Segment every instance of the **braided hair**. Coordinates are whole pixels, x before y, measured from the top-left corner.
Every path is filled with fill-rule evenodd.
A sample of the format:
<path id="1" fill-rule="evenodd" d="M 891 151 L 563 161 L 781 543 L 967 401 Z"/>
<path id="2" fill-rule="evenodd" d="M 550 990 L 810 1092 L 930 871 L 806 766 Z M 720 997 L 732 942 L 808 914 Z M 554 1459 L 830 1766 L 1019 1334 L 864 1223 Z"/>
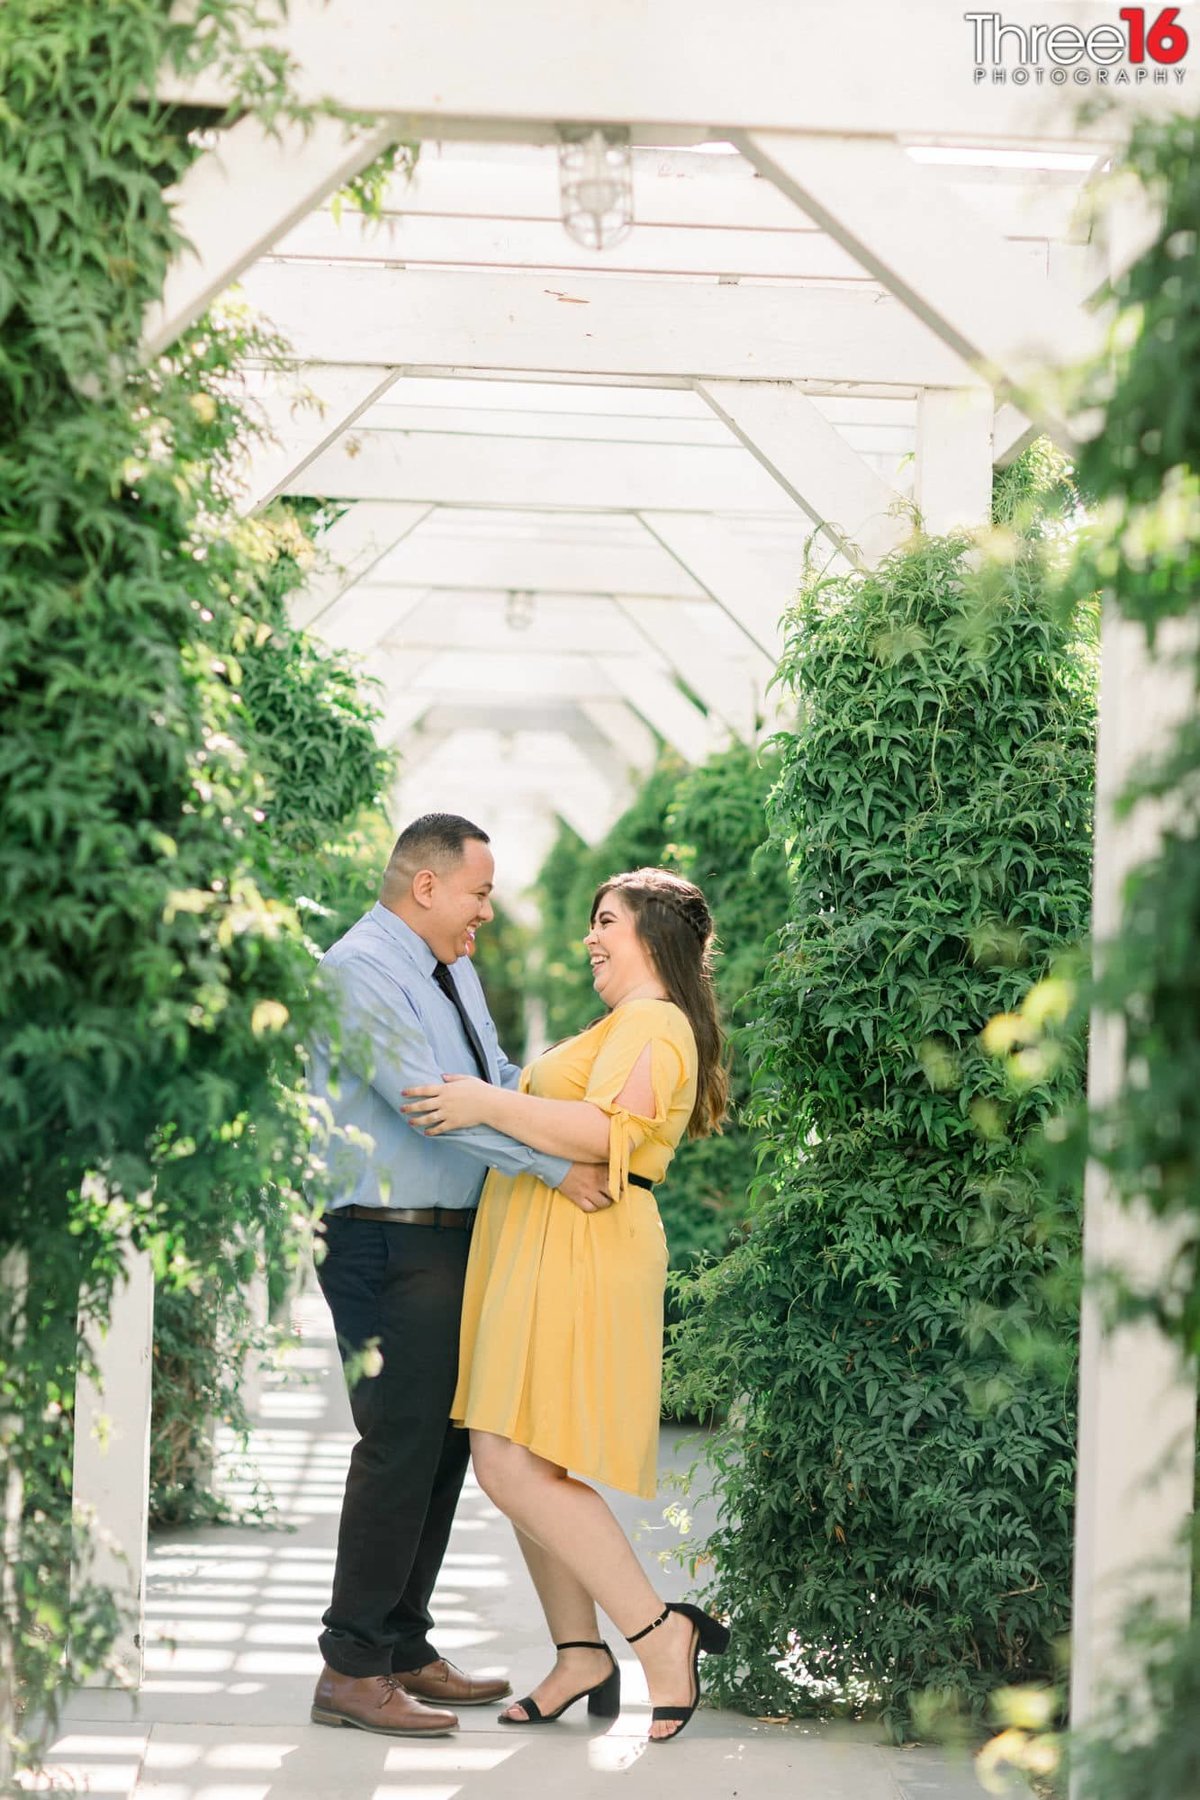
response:
<path id="1" fill-rule="evenodd" d="M 615 874 L 599 887 L 592 902 L 591 917 L 593 924 L 603 896 L 616 890 L 633 918 L 635 930 L 671 1000 L 683 1011 L 692 1027 L 698 1050 L 697 1095 L 687 1132 L 692 1139 L 720 1131 L 727 1112 L 729 1080 L 724 1058 L 724 1038 L 712 976 L 715 936 L 713 920 L 700 888 L 665 869 L 651 867 Z"/>

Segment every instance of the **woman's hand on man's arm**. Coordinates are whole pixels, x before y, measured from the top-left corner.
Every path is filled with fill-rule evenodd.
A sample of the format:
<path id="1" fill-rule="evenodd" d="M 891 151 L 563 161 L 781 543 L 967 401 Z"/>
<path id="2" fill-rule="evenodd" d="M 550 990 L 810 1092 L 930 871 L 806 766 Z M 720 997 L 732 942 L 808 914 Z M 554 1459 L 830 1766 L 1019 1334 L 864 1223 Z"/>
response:
<path id="1" fill-rule="evenodd" d="M 408 1122 L 427 1136 L 436 1136 L 475 1124 L 484 1124 L 509 1135 L 537 1151 L 574 1162 L 601 1162 L 609 1155 L 609 1119 L 602 1109 L 587 1101 L 558 1100 L 518 1093 L 470 1077 L 450 1076 L 442 1084 L 418 1086 L 405 1090 L 403 1109 Z"/>
<path id="2" fill-rule="evenodd" d="M 401 1109 L 409 1124 L 427 1136 L 437 1136 L 447 1132 L 480 1125 L 502 1126 L 495 1116 L 496 1108 L 490 1103 L 494 1094 L 506 1092 L 477 1077 L 450 1074 L 440 1083 L 404 1089 L 405 1101 Z"/>

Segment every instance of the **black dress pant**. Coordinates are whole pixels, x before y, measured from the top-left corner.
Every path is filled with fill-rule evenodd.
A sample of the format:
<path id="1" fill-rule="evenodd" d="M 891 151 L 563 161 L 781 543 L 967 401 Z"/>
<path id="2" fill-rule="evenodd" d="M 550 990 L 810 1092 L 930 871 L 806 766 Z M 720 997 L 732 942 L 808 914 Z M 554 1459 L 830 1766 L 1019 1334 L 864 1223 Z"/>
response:
<path id="1" fill-rule="evenodd" d="M 374 1339 L 382 1355 L 382 1371 L 352 1382 L 349 1399 L 359 1439 L 353 1450 L 341 1514 L 333 1592 L 319 1644 L 328 1665 L 343 1675 L 361 1677 L 417 1668 L 435 1659 L 429 1601 L 445 1552 L 469 1457 L 469 1434 L 448 1424 L 457 1375 L 459 1327 L 470 1231 L 341 1218 L 336 1211 L 327 1215 L 323 1227 L 327 1253 L 318 1265 L 318 1279 L 331 1310 L 344 1365 Z"/>

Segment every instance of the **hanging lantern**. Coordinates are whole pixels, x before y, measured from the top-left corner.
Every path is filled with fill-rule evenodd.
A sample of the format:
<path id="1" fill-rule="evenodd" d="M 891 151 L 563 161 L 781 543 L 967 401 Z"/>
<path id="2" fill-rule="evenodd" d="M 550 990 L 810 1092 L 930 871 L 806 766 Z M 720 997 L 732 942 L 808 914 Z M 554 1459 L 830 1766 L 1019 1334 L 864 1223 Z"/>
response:
<path id="1" fill-rule="evenodd" d="M 562 220 L 569 235 L 585 249 L 610 250 L 625 239 L 633 225 L 632 163 L 627 129 L 621 128 L 562 127 L 560 131 L 559 165 Z"/>
<path id="2" fill-rule="evenodd" d="M 528 629 L 534 621 L 535 599 L 533 592 L 522 590 L 508 590 L 506 595 L 505 612 L 505 623 L 508 629 L 514 631 L 523 631 Z"/>

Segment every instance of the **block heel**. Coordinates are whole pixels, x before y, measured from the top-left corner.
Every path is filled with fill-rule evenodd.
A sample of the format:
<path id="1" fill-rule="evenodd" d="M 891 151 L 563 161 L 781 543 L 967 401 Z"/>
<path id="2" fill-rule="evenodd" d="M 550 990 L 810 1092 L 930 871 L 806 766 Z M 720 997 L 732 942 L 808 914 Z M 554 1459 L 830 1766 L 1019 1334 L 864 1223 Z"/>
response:
<path id="1" fill-rule="evenodd" d="M 608 1675 L 602 1681 L 571 1696 L 550 1714 L 543 1714 L 531 1695 L 509 1703 L 523 1709 L 527 1715 L 525 1719 L 508 1718 L 503 1711 L 499 1716 L 499 1723 L 515 1727 L 548 1724 L 559 1719 L 572 1705 L 587 1697 L 589 1716 L 606 1719 L 618 1717 L 620 1710 L 620 1671 L 613 1653 L 606 1643 L 585 1641 L 569 1641 L 555 1645 L 556 1651 L 576 1648 L 602 1650 L 608 1655 L 612 1666 Z"/>
<path id="2" fill-rule="evenodd" d="M 607 1719 L 616 1718 L 620 1712 L 621 1681 L 619 1668 L 614 1661 L 614 1665 L 609 1675 L 599 1686 L 592 1689 L 588 1695 L 588 1713 L 594 1717 Z"/>
<path id="3" fill-rule="evenodd" d="M 707 1654 L 722 1655 L 728 1650 L 731 1635 L 728 1627 L 691 1603 L 668 1603 L 657 1618 L 626 1640 L 632 1645 L 666 1622 L 672 1613 L 686 1617 L 692 1629 L 690 1656 L 693 1700 L 689 1706 L 653 1707 L 651 1717 L 652 1723 L 674 1723 L 678 1728 L 667 1737 L 649 1740 L 658 1743 L 667 1743 L 678 1737 L 693 1715 L 700 1700 L 699 1656 L 702 1650 Z"/>

